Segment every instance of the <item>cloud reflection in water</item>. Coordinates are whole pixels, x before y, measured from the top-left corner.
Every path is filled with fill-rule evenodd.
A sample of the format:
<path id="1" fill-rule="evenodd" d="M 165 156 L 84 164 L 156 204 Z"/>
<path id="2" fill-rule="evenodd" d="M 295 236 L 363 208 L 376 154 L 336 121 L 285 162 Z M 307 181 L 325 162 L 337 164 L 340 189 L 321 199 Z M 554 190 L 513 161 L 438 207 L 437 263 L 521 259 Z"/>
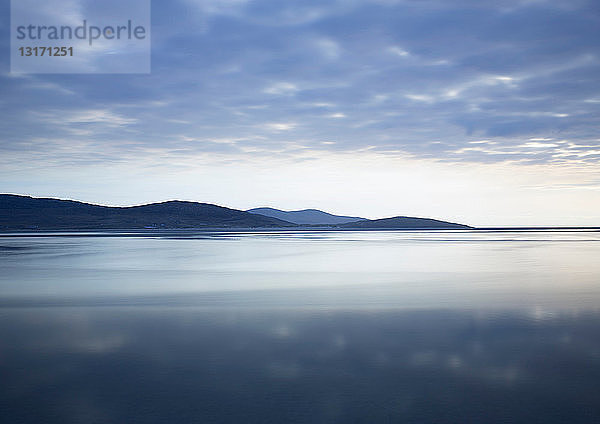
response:
<path id="1" fill-rule="evenodd" d="M 169 307 L 109 307 L 83 308 L 62 306 L 43 308 L 3 308 L 0 323 L 3 413 L 8 422 L 228 422 L 526 422 L 592 422 L 600 417 L 596 387 L 600 370 L 599 313 L 564 312 L 540 316 L 520 311 L 424 310 L 346 310 L 298 309 L 294 310 Z"/>

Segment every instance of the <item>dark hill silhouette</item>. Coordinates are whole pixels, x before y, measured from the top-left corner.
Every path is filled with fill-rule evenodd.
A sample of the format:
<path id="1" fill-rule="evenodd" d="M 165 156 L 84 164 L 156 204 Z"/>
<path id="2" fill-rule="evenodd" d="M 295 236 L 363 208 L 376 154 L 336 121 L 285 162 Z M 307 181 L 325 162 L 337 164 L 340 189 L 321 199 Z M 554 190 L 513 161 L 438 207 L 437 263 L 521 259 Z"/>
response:
<path id="1" fill-rule="evenodd" d="M 265 207 L 249 209 L 247 212 L 275 218 L 302 225 L 335 225 L 364 220 L 365 218 L 334 215 L 315 209 L 308 209 L 293 211 L 285 211 L 277 209 Z"/>
<path id="2" fill-rule="evenodd" d="M 318 225 L 334 229 L 467 229 L 472 227 L 433 219 L 406 217 L 402 216 L 375 220 L 338 216 L 312 209 L 290 212 L 278 211 L 293 217 L 296 223 L 252 212 L 242 211 L 205 203 L 181 201 L 172 201 L 125 207 L 111 207 L 75 201 L 49 198 L 37 198 L 8 194 L 0 194 L 0 230 L 92 230 L 162 228 L 168 229 L 229 228 L 272 228 L 287 227 L 296 228 L 300 225 Z M 339 223 L 347 219 L 358 219 L 359 221 Z"/>
<path id="3" fill-rule="evenodd" d="M 399 216 L 395 217 L 373 220 L 369 220 L 350 223 L 340 225 L 341 228 L 366 229 L 448 229 L 470 229 L 471 227 L 465 225 L 447 222 L 433 219 Z"/>
<path id="4" fill-rule="evenodd" d="M 153 228 L 191 228 L 214 227 L 287 227 L 296 225 L 275 218 L 267 217 L 211 204 L 180 201 L 173 201 L 128 207 L 111 207 L 91 204 L 75 201 L 4 194 L 0 194 L 0 228 L 5 230 L 28 229 L 54 230 L 59 229 L 130 229 Z"/>

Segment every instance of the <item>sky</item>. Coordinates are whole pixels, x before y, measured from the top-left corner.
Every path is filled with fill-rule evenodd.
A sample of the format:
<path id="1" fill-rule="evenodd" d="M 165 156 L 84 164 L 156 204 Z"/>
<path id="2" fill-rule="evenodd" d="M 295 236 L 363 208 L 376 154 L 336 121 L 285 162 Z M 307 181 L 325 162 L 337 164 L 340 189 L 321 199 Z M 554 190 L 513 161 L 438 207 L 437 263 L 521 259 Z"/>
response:
<path id="1" fill-rule="evenodd" d="M 290 0 L 177 0 L 152 2 L 151 67 L 150 74 L 18 74 L 10 72 L 10 1 L 0 0 L 0 192 L 73 199 L 108 205 L 129 205 L 176 199 L 206 202 L 240 209 L 267 206 L 288 210 L 315 208 L 338 214 L 379 218 L 400 215 L 429 217 L 480 226 L 511 225 L 600 225 L 600 2 L 593 0 L 454 0 Z M 86 5 L 78 0 L 65 0 L 63 13 L 75 16 Z"/>

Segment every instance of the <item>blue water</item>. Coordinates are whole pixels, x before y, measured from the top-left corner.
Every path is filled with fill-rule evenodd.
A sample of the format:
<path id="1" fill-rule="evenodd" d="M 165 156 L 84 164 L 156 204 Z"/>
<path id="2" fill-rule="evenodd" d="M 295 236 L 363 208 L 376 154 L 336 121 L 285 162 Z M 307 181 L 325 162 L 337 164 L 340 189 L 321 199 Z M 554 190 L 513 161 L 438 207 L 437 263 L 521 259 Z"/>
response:
<path id="1" fill-rule="evenodd" d="M 2 422 L 51 423 L 141 423 L 186 422 L 219 423 L 335 423 L 600 422 L 600 231 L 506 231 L 209 233 L 174 231 L 136 233 L 0 234 L 0 415 Z"/>

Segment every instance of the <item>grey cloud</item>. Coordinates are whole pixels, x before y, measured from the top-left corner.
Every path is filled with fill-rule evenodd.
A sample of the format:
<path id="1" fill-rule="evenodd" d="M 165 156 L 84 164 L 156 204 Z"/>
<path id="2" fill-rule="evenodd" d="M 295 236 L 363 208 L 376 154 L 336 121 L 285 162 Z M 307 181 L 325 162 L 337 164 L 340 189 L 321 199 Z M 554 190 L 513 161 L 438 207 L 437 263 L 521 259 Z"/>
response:
<path id="1" fill-rule="evenodd" d="M 9 152 L 42 135 L 68 142 L 109 143 L 117 160 L 120 145 L 125 153 L 134 139 L 137 153 L 163 147 L 237 155 L 243 153 L 238 145 L 263 149 L 277 155 L 296 142 L 308 149 L 350 151 L 371 146 L 380 151 L 406 152 L 418 156 L 471 161 L 538 160 L 597 160 L 596 154 L 582 155 L 582 151 L 594 152 L 599 104 L 589 100 L 600 98 L 598 59 L 599 9 L 593 2 L 504 1 L 500 2 L 385 1 L 319 2 L 232 1 L 227 3 L 183 1 L 154 5 L 152 75 L 39 75 L 22 78 L 0 75 L 1 111 L 5 117 L 0 129 L 4 142 L 0 149 Z M 577 156 L 567 156 L 560 145 L 535 154 L 512 149 L 532 137 L 563 138 L 583 146 Z M 115 121 L 74 122 L 69 115 L 104 109 Z M 464 150 L 472 140 L 486 136 L 499 142 L 499 149 Z M 39 118 L 50 111 L 60 111 L 55 122 Z M 239 139 L 245 142 L 213 143 L 211 139 Z M 197 141 L 182 145 L 182 134 Z"/>

